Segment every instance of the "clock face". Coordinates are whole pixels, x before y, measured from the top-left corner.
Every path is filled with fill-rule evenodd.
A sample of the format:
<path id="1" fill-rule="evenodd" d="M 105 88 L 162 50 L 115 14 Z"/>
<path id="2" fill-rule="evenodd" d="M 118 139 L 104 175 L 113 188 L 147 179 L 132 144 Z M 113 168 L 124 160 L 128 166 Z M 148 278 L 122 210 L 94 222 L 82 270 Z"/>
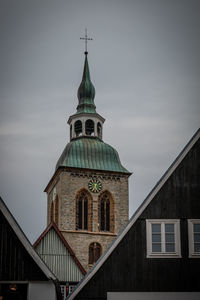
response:
<path id="1" fill-rule="evenodd" d="M 92 191 L 93 193 L 97 193 L 100 192 L 102 188 L 102 184 L 99 180 L 95 179 L 91 179 L 88 184 L 88 186 L 91 192 Z"/>

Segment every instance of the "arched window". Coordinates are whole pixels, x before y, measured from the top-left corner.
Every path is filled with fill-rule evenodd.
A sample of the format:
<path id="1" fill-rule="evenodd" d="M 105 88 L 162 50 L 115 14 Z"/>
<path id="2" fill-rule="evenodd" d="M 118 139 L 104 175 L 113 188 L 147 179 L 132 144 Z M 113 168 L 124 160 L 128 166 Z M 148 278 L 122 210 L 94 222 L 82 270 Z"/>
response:
<path id="1" fill-rule="evenodd" d="M 98 206 L 99 214 L 99 230 L 102 231 L 107 231 L 114 232 L 114 217 L 113 200 L 112 196 L 108 191 L 104 192 L 99 196 L 99 202 Z"/>
<path id="2" fill-rule="evenodd" d="M 50 220 L 51 222 L 54 221 L 54 203 L 52 200 L 51 204 L 50 215 Z"/>
<path id="3" fill-rule="evenodd" d="M 57 226 L 58 224 L 59 210 L 59 203 L 58 196 L 56 196 L 55 205 L 55 222 Z"/>
<path id="4" fill-rule="evenodd" d="M 85 126 L 86 135 L 94 135 L 94 122 L 90 119 L 86 121 Z"/>
<path id="5" fill-rule="evenodd" d="M 82 133 L 82 123 L 79 119 L 78 121 L 76 121 L 74 126 L 76 135 L 76 137 L 80 136 Z"/>
<path id="6" fill-rule="evenodd" d="M 89 193 L 85 190 L 81 190 L 78 194 L 76 198 L 76 229 L 79 230 L 79 229 L 84 230 L 91 230 L 91 220 L 92 220 L 91 216 L 92 212 L 91 205 L 91 201 Z"/>
<path id="7" fill-rule="evenodd" d="M 97 133 L 99 138 L 102 139 L 102 127 L 100 122 L 98 122 L 97 125 Z"/>
<path id="8" fill-rule="evenodd" d="M 91 243 L 89 247 L 89 265 L 93 265 L 99 258 L 101 255 L 101 245 L 99 243 L 93 242 L 95 243 Z"/>

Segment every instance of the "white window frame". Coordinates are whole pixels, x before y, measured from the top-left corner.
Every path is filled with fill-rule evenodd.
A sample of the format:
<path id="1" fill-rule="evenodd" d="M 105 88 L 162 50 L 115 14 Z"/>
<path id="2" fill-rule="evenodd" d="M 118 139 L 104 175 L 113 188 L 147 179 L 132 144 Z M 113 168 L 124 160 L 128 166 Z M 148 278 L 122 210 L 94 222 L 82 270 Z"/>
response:
<path id="1" fill-rule="evenodd" d="M 181 251 L 180 232 L 180 220 L 176 219 L 150 219 L 146 220 L 146 231 L 147 251 L 147 258 L 181 258 Z M 175 246 L 175 252 L 171 253 L 165 251 L 165 226 L 166 222 L 168 224 L 174 224 L 174 228 Z M 161 224 L 161 252 L 152 252 L 152 224 Z"/>
<path id="2" fill-rule="evenodd" d="M 194 229 L 193 225 L 194 223 L 196 224 L 200 224 L 200 219 L 188 219 L 188 234 L 189 250 L 189 258 L 198 258 L 200 257 L 200 253 L 195 252 L 194 249 L 194 232 L 193 228 Z"/>

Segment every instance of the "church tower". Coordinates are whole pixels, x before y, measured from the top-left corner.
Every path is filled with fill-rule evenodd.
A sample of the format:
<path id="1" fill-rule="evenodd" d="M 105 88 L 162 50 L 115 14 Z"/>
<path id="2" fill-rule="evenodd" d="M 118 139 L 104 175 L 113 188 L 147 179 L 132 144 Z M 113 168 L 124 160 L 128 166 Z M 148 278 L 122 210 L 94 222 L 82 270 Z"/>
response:
<path id="1" fill-rule="evenodd" d="M 70 129 L 70 141 L 66 146 L 56 165 L 55 173 L 48 184 L 45 190 L 47 194 L 47 223 L 54 221 L 60 230 L 84 268 L 88 270 L 105 250 L 119 232 L 126 224 L 128 220 L 128 209 L 129 205 L 128 192 L 128 178 L 131 174 L 122 166 L 117 151 L 109 145 L 103 142 L 103 126 L 105 119 L 96 112 L 96 107 L 94 103 L 95 93 L 95 89 L 91 81 L 88 62 L 88 53 L 86 50 L 83 74 L 81 83 L 78 89 L 78 104 L 76 113 L 69 117 L 68 122 Z"/>

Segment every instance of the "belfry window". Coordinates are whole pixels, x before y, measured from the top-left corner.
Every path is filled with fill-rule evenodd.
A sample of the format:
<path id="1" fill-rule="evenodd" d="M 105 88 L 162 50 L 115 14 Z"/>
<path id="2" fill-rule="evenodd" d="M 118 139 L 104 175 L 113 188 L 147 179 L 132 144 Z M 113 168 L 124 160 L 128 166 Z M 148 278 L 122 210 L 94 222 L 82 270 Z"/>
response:
<path id="1" fill-rule="evenodd" d="M 101 245 L 99 243 L 93 242 L 95 243 L 91 243 L 89 247 L 89 264 L 90 266 L 94 264 L 99 258 L 101 255 Z"/>
<path id="2" fill-rule="evenodd" d="M 78 121 L 76 121 L 74 126 L 75 130 L 76 136 L 77 137 L 81 135 L 82 135 L 82 123 L 79 119 Z"/>
<path id="3" fill-rule="evenodd" d="M 76 227 L 77 231 L 78 229 L 87 230 L 88 228 L 88 199 L 87 195 L 85 191 L 83 191 L 78 195 L 77 199 L 76 216 Z"/>
<path id="4" fill-rule="evenodd" d="M 100 230 L 103 231 L 110 231 L 110 201 L 109 197 L 107 193 L 105 193 L 101 196 L 100 201 Z"/>
<path id="5" fill-rule="evenodd" d="M 90 119 L 86 121 L 85 126 L 86 135 L 94 135 L 94 122 Z"/>

